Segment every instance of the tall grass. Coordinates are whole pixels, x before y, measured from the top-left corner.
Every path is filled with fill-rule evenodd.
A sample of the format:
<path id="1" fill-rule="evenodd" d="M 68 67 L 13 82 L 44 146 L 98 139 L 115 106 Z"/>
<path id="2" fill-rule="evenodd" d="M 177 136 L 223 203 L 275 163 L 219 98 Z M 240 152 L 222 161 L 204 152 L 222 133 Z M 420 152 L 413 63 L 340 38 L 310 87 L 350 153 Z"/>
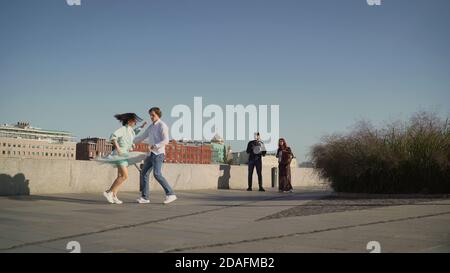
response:
<path id="1" fill-rule="evenodd" d="M 382 128 L 374 128 L 369 122 L 359 122 L 351 132 L 345 135 L 333 135 L 325 137 L 322 142 L 312 147 L 311 152 L 312 161 L 322 177 L 327 179 L 335 191 L 342 192 L 383 193 L 450 193 L 450 124 L 449 119 L 443 120 L 433 113 L 427 112 L 419 112 L 405 122 L 398 121 L 386 125 Z"/>

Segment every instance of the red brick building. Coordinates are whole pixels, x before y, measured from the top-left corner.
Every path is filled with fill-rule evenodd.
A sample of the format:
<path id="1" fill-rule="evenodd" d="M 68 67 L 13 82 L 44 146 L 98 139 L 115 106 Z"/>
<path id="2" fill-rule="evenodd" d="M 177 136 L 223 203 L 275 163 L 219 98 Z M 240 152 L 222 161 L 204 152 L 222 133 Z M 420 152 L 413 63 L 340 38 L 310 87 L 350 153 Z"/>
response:
<path id="1" fill-rule="evenodd" d="M 199 164 L 211 164 L 211 157 L 212 153 L 211 146 L 198 142 L 179 142 L 172 140 L 166 147 L 166 162 L 171 163 Z"/>
<path id="2" fill-rule="evenodd" d="M 171 140 L 165 149 L 165 162 L 169 163 L 194 164 L 211 164 L 212 152 L 211 145 L 204 144 L 200 142 L 178 142 L 174 140 Z M 135 146 L 135 151 L 144 152 L 148 152 L 148 144 L 140 143 Z"/>
<path id="3" fill-rule="evenodd" d="M 148 153 L 149 151 L 149 145 L 145 143 L 138 143 L 140 144 L 135 144 L 135 146 L 133 150 L 133 151 L 140 152 Z"/>
<path id="4" fill-rule="evenodd" d="M 165 158 L 165 162 L 170 163 L 193 164 L 212 164 L 212 148 L 210 143 L 194 142 L 178 142 L 174 140 L 171 140 L 164 150 L 166 151 Z M 112 151 L 112 145 L 110 141 L 100 138 L 87 138 L 81 140 L 76 146 L 76 160 L 90 160 L 98 156 L 104 156 L 109 155 Z M 149 145 L 145 143 L 135 144 L 134 151 L 149 153 Z"/>
<path id="5" fill-rule="evenodd" d="M 105 156 L 109 155 L 112 151 L 112 146 L 111 142 L 105 139 L 101 138 L 84 138 L 80 142 L 76 144 L 76 160 L 90 160 L 99 156 Z"/>

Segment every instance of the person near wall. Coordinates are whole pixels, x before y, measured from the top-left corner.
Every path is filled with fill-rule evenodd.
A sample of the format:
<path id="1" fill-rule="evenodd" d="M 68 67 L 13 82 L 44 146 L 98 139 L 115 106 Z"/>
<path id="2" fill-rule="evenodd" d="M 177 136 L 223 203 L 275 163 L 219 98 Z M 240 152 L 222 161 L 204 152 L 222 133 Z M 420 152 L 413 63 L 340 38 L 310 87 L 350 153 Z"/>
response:
<path id="1" fill-rule="evenodd" d="M 290 166 L 291 162 L 294 157 L 291 148 L 287 144 L 285 138 L 279 138 L 279 146 L 276 157 L 278 158 L 279 166 L 278 165 L 279 173 L 279 192 L 292 192 L 293 188 L 291 182 L 291 170 Z"/>
<path id="2" fill-rule="evenodd" d="M 166 198 L 163 204 L 168 204 L 178 199 L 172 188 L 166 179 L 162 174 L 162 168 L 165 158 L 165 147 L 169 142 L 169 127 L 161 120 L 162 112 L 159 107 L 152 107 L 149 111 L 150 118 L 152 122 L 143 133 L 136 136 L 134 140 L 134 144 L 141 143 L 146 139 L 149 144 L 149 156 L 145 159 L 144 164 L 141 170 L 140 179 L 140 190 L 141 194 L 137 200 L 138 203 L 142 204 L 146 204 L 150 203 L 149 188 L 149 174 L 153 169 L 153 174 L 157 182 L 161 185 L 165 192 Z"/>
<path id="3" fill-rule="evenodd" d="M 123 203 L 117 196 L 118 191 L 121 186 L 128 178 L 128 166 L 142 161 L 145 157 L 145 153 L 136 152 L 132 151 L 134 147 L 133 143 L 135 136 L 145 126 L 145 122 L 142 126 L 135 128 L 137 122 L 141 121 L 143 120 L 134 113 L 115 114 L 115 118 L 121 122 L 122 126 L 112 134 L 110 139 L 113 145 L 114 149 L 111 155 L 94 159 L 99 162 L 112 164 L 118 168 L 117 176 L 110 188 L 106 191 L 103 194 L 109 203 L 114 204 L 121 204 Z"/>
<path id="4" fill-rule="evenodd" d="M 247 191 L 252 191 L 252 186 L 253 174 L 255 167 L 256 169 L 258 178 L 259 190 L 263 192 L 265 191 L 263 187 L 262 168 L 262 157 L 266 155 L 266 150 L 264 144 L 261 140 L 259 132 L 255 132 L 254 140 L 249 142 L 246 151 L 249 155 L 248 166 L 248 187 Z"/>

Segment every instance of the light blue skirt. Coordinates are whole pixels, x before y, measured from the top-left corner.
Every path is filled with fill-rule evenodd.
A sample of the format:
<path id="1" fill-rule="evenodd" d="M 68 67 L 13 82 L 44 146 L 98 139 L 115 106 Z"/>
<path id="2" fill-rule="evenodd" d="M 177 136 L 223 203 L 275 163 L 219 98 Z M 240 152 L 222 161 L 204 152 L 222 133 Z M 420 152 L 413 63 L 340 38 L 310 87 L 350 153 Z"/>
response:
<path id="1" fill-rule="evenodd" d="M 117 167 L 122 166 L 127 166 L 139 163 L 143 161 L 147 156 L 147 154 L 146 153 L 138 152 L 130 152 L 125 154 L 121 155 L 112 154 L 105 157 L 98 157 L 94 159 L 93 160 L 97 162 L 109 164 L 113 165 Z"/>

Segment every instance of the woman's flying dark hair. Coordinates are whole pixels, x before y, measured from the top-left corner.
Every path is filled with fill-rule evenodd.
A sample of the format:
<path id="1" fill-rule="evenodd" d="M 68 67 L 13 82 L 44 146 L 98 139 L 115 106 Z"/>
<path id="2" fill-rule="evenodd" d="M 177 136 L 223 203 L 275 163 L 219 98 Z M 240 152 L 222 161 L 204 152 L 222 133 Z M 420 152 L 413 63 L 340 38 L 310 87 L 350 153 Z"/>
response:
<path id="1" fill-rule="evenodd" d="M 142 119 L 134 113 L 125 113 L 123 114 L 116 114 L 114 117 L 121 122 L 123 126 L 127 125 L 130 120 L 136 120 L 134 121 L 138 122 L 142 121 Z"/>

